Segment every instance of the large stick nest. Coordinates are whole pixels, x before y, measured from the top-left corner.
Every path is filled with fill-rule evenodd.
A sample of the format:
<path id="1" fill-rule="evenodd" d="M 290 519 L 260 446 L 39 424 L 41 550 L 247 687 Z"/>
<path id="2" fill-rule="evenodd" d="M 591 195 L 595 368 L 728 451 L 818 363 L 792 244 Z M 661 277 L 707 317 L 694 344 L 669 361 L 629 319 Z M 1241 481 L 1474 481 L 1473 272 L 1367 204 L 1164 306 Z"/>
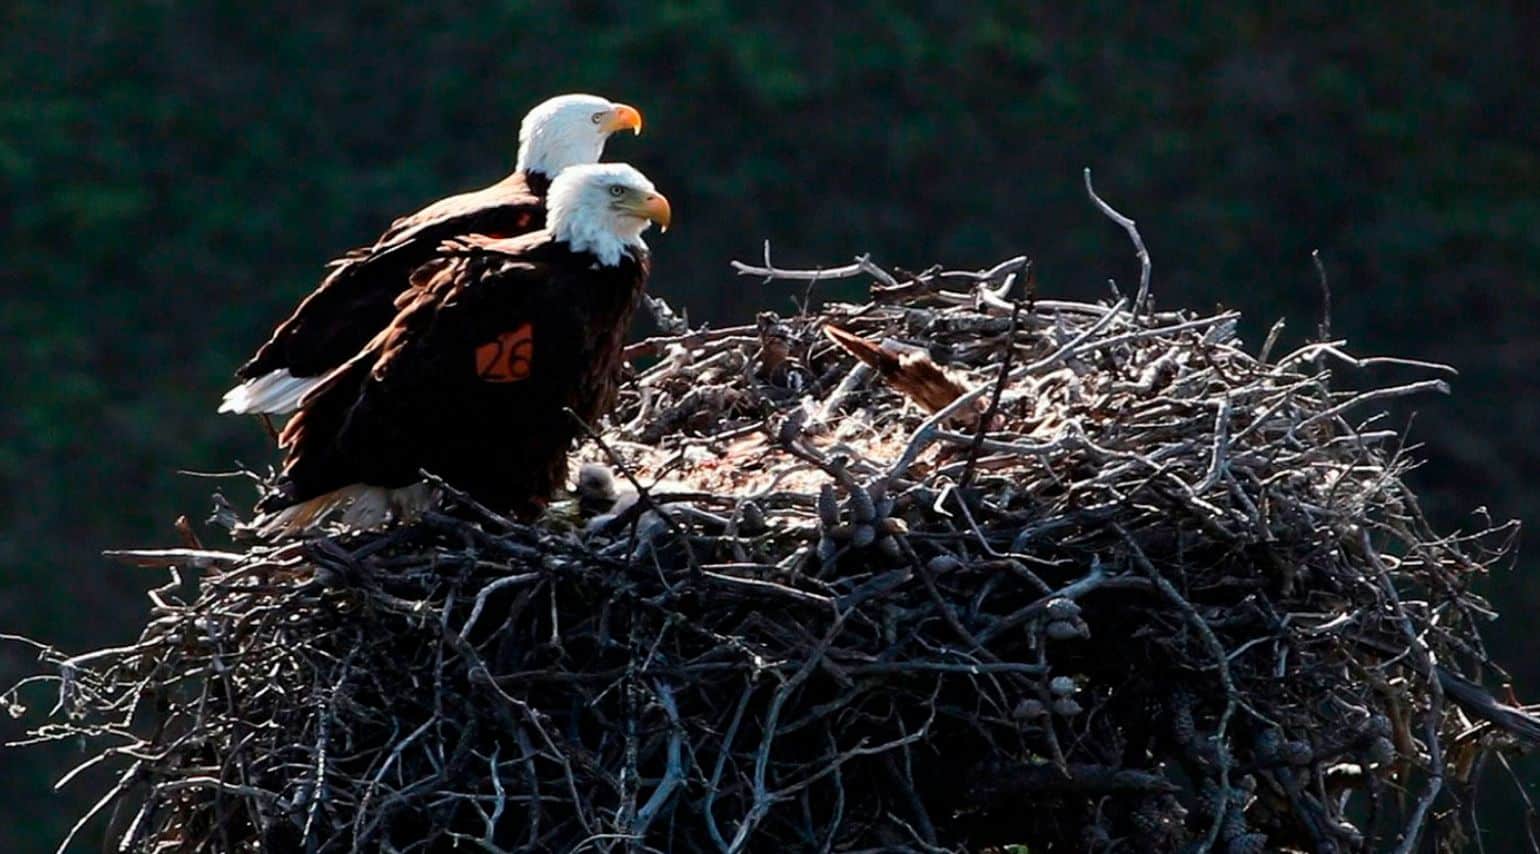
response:
<path id="1" fill-rule="evenodd" d="M 1354 360 L 1332 341 L 1273 356 L 1242 347 L 1234 314 L 1153 313 L 1143 299 L 1094 304 L 1011 298 L 1029 276 L 1020 258 L 979 273 L 894 274 L 865 261 L 818 276 L 866 276 L 872 300 L 730 329 L 683 331 L 633 346 L 634 357 L 659 357 L 627 383 L 617 413 L 580 452 L 614 471 L 619 502 L 585 524 L 561 506 L 536 525 L 517 524 L 448 490 L 442 508 L 408 525 L 224 552 L 194 549 L 126 555 L 141 564 L 175 564 L 138 642 L 68 659 L 59 654 L 60 703 L 37 739 L 85 737 L 123 770 L 104 800 L 120 850 L 551 850 L 973 850 L 1020 842 L 1035 850 L 1361 850 L 1461 843 L 1473 822 L 1475 785 L 1489 760 L 1540 734 L 1537 720 L 1480 687 L 1506 677 L 1487 657 L 1477 629 L 1493 612 L 1468 586 L 1502 555 L 1510 528 L 1450 536 L 1433 533 L 1401 478 L 1411 464 L 1395 431 L 1374 424 L 1374 403 L 1443 385 L 1436 379 L 1349 393 L 1333 389 L 1331 371 L 1437 371 L 1401 360 Z M 928 365 L 964 394 L 935 414 L 825 336 L 827 323 Z M 588 477 L 584 504 L 603 498 L 602 478 Z M 767 266 L 753 275 L 811 279 Z M 204 569 L 194 586 L 176 567 Z"/>

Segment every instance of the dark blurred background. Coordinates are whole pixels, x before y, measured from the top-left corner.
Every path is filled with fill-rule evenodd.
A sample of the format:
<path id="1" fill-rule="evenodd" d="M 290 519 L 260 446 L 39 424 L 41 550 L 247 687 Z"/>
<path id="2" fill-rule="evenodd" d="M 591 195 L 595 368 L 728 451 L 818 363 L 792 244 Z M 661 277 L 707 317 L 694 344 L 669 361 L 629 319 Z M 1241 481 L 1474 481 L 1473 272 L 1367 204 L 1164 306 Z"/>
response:
<path id="1" fill-rule="evenodd" d="M 1249 4 L 1088 2 L 1033 12 L 1014 2 L 623 3 L 329 4 L 6 0 L 0 11 L 0 627 L 76 650 L 128 641 L 147 617 L 143 593 L 161 574 L 105 564 L 101 548 L 174 545 L 173 518 L 206 516 L 211 483 L 176 474 L 272 461 L 269 443 L 257 422 L 214 415 L 232 370 L 317 280 L 323 262 L 432 198 L 491 182 L 511 169 L 523 111 L 550 94 L 583 89 L 637 105 L 647 117 L 645 136 L 613 139 L 607 156 L 637 163 L 674 202 L 677 229 L 656 238 L 655 289 L 699 321 L 741 321 L 762 308 L 789 309 L 789 290 L 730 276 L 728 259 L 756 257 L 768 237 L 781 263 L 838 264 L 863 251 L 888 264 L 982 267 L 1021 251 L 1036 257 L 1042 293 L 1084 299 L 1106 295 L 1108 276 L 1131 286 L 1138 274 L 1126 237 L 1085 201 L 1079 170 L 1092 166 L 1101 194 L 1138 220 L 1154 258 L 1156 293 L 1163 306 L 1240 307 L 1253 344 L 1282 316 L 1296 345 L 1315 331 L 1320 301 L 1309 253 L 1319 248 L 1335 289 L 1333 328 L 1359 351 L 1445 361 L 1460 368 L 1453 398 L 1419 400 L 1411 434 L 1429 463 L 1413 477 L 1441 528 L 1475 525 L 1474 508 L 1539 522 L 1540 422 L 1540 4 L 1302 4 L 1318 11 L 1250 10 Z M 100 790 L 100 778 L 51 794 L 49 785 L 78 754 L 69 747 L 0 753 L 0 852 L 48 851 Z M 1489 637 L 1529 700 L 1540 698 L 1540 643 L 1529 623 L 1540 604 L 1534 555 L 1481 583 L 1503 613 Z M 1522 834 L 1514 796 L 1492 794 L 1486 850 L 1513 850 Z M 35 665 L 26 647 L 0 641 L 0 682 L 8 684 Z M 41 709 L 23 721 L 0 721 L 0 737 L 16 738 Z M 1519 768 L 1534 795 L 1540 768 Z"/>

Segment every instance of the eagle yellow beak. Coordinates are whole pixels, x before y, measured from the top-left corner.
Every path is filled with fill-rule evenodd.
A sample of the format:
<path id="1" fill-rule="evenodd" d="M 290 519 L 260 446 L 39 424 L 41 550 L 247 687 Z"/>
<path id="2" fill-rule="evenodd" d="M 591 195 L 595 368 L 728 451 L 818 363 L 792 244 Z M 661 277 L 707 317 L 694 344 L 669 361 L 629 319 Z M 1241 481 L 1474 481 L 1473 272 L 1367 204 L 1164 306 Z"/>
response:
<path id="1" fill-rule="evenodd" d="M 601 126 L 606 133 L 611 133 L 624 129 L 631 129 L 634 133 L 639 135 L 642 131 L 643 121 L 641 113 L 635 108 L 625 104 L 615 104 Z"/>
<path id="2" fill-rule="evenodd" d="M 666 232 L 671 222 L 671 208 L 669 202 L 663 195 L 656 193 L 649 193 L 643 200 L 639 208 L 639 213 L 646 218 L 659 225 L 661 231 Z"/>

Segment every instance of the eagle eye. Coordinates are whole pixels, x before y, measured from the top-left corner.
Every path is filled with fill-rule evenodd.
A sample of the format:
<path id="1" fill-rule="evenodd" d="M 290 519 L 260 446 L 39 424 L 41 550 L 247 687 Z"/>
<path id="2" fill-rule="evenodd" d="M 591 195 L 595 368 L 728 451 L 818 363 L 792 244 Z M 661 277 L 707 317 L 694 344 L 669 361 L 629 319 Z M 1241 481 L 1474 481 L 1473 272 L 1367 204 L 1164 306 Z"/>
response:
<path id="1" fill-rule="evenodd" d="M 603 111 L 592 114 L 591 118 L 591 122 L 596 125 L 600 124 L 603 120 L 606 114 Z"/>
<path id="2" fill-rule="evenodd" d="M 609 191 L 611 195 L 618 198 L 624 195 L 625 189 L 622 185 L 614 184 L 609 187 Z"/>

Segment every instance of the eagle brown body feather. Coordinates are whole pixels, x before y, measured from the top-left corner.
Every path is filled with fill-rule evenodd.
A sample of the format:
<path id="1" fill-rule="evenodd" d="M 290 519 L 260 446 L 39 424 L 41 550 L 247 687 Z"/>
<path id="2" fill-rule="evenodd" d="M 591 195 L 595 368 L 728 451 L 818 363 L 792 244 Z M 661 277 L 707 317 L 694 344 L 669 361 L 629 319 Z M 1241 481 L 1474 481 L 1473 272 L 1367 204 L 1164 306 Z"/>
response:
<path id="1" fill-rule="evenodd" d="M 916 348 L 903 347 L 894 342 L 886 341 L 875 343 L 830 324 L 823 327 L 826 336 L 839 346 L 876 370 L 883 379 L 931 413 L 942 410 L 968 391 L 966 386 L 933 361 L 927 352 Z M 954 417 L 961 422 L 976 423 L 982 407 L 977 406 Z"/>
<path id="2" fill-rule="evenodd" d="M 406 217 L 399 218 L 370 246 L 356 249 L 329 264 L 331 270 L 319 287 L 302 301 L 292 315 L 278 325 L 267 342 L 235 373 L 241 380 L 251 380 L 275 371 L 288 371 L 293 377 L 320 377 L 350 359 L 392 320 L 397 309 L 394 302 L 406 287 L 412 271 L 433 257 L 444 240 L 471 234 L 512 237 L 536 231 L 545 225 L 545 196 L 551 180 L 542 174 L 519 171 L 484 189 L 443 198 Z"/>
<path id="3" fill-rule="evenodd" d="M 308 394 L 280 438 L 286 453 L 281 490 L 259 508 L 271 512 L 359 484 L 398 489 L 421 480 L 420 470 L 432 472 L 491 507 L 524 513 L 539 507 L 566 479 L 567 452 L 579 429 L 567 409 L 585 421 L 595 420 L 612 405 L 621 370 L 624 334 L 649 272 L 650 260 L 643 250 L 629 249 L 615 266 L 601 266 L 592 254 L 576 251 L 543 230 L 512 239 L 472 238 L 446 246 L 440 256 L 415 274 L 410 288 L 396 301 L 400 308 L 367 345 Z"/>

